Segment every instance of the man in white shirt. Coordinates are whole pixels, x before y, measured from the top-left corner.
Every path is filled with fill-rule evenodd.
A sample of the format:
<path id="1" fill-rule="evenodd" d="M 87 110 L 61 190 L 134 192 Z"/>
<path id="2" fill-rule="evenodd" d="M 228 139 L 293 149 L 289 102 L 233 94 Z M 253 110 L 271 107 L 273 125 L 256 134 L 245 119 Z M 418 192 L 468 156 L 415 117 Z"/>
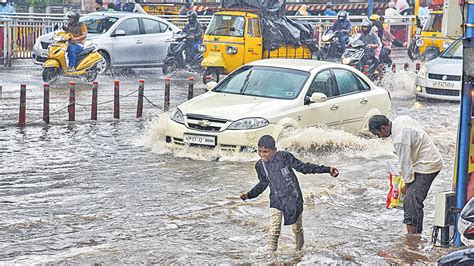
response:
<path id="1" fill-rule="evenodd" d="M 408 235 L 421 234 L 423 226 L 423 202 L 426 198 L 427 194 L 434 179 L 443 167 L 443 160 L 438 150 L 423 128 L 414 120 L 407 116 L 401 116 L 391 121 L 385 115 L 375 115 L 369 119 L 369 131 L 380 138 L 386 138 L 391 136 L 396 153 L 398 157 L 402 175 L 406 185 L 401 188 L 401 192 L 405 194 L 404 201 L 404 218 L 403 223 L 406 223 Z"/>

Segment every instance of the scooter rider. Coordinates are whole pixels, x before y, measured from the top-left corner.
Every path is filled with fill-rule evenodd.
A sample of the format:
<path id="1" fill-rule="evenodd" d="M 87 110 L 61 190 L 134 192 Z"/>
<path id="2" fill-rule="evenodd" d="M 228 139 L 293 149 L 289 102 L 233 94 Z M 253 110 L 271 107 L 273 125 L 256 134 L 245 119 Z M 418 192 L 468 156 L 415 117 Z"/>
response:
<path id="1" fill-rule="evenodd" d="M 73 71 L 76 64 L 76 58 L 79 53 L 83 50 L 83 45 L 85 40 L 87 36 L 87 29 L 86 25 L 79 21 L 80 14 L 75 11 L 67 11 L 66 15 L 69 21 L 67 25 L 64 29 L 66 32 L 72 34 L 72 38 L 69 41 L 68 50 L 67 48 L 68 56 L 68 71 Z"/>
<path id="2" fill-rule="evenodd" d="M 340 48 L 339 46 L 339 51 L 341 54 L 344 52 L 346 44 L 349 38 L 349 34 L 352 28 L 351 22 L 347 19 L 347 12 L 343 10 L 342 10 L 338 12 L 337 17 L 338 18 L 336 22 L 330 29 L 334 31 L 337 31 L 337 35 L 339 40 Z"/>
<path id="3" fill-rule="evenodd" d="M 375 70 L 378 65 L 378 61 L 375 56 L 375 50 L 380 46 L 381 42 L 379 38 L 376 33 L 371 30 L 373 25 L 369 20 L 365 19 L 361 24 L 361 33 L 359 39 L 366 45 L 366 49 L 363 57 L 359 66 L 361 70 L 364 65 L 369 64 L 369 73 L 372 74 Z"/>
<path id="4" fill-rule="evenodd" d="M 192 61 L 196 54 L 198 47 L 202 42 L 202 38 L 203 32 L 201 24 L 197 21 L 197 13 L 193 10 L 187 11 L 188 24 L 184 26 L 183 32 L 187 35 L 186 38 L 185 52 L 186 56 L 186 62 L 189 63 Z"/>

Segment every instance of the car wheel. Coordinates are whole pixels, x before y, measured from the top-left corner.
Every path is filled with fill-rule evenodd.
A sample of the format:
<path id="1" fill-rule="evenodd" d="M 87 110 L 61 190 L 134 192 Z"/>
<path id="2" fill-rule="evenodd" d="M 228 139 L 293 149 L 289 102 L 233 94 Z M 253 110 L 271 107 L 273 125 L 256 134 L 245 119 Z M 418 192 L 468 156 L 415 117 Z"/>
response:
<path id="1" fill-rule="evenodd" d="M 42 74 L 42 78 L 44 82 L 49 83 L 54 82 L 59 76 L 59 69 L 54 67 L 46 67 L 48 68 L 44 68 Z"/>
<path id="2" fill-rule="evenodd" d="M 172 73 L 177 70 L 178 66 L 176 61 L 172 60 L 172 61 L 165 62 L 162 68 L 163 75 L 168 76 L 166 75 L 170 75 Z"/>
<path id="3" fill-rule="evenodd" d="M 107 52 L 101 50 L 101 51 L 98 52 L 101 54 L 104 59 L 102 62 L 97 65 L 97 73 L 100 74 L 104 74 L 108 73 L 111 67 L 111 62 L 110 57 Z"/>
<path id="4" fill-rule="evenodd" d="M 208 83 L 206 82 L 212 81 L 210 80 L 217 82 L 218 84 L 220 76 L 220 72 L 219 68 L 212 67 L 208 67 L 204 72 L 203 77 L 203 83 L 206 84 Z M 211 78 L 212 79 L 208 80 L 207 76 L 208 78 L 209 75 Z"/>

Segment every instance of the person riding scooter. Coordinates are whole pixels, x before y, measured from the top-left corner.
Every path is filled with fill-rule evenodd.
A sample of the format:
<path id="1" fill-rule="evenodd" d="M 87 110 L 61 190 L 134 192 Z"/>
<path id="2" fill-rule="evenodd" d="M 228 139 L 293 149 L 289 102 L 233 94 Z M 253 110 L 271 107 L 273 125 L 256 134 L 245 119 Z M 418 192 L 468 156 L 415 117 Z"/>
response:
<path id="1" fill-rule="evenodd" d="M 372 14 L 370 17 L 370 21 L 372 22 L 373 26 L 377 27 L 377 34 L 381 41 L 383 39 L 384 31 L 384 29 L 382 21 L 382 17 L 376 14 Z"/>
<path id="2" fill-rule="evenodd" d="M 87 29 L 86 25 L 79 21 L 80 15 L 75 11 L 69 11 L 65 14 L 68 18 L 68 23 L 64 30 L 72 35 L 72 37 L 69 41 L 68 50 L 67 49 L 68 55 L 68 71 L 74 71 L 76 64 L 76 59 L 78 54 L 83 50 L 84 46 L 84 42 L 87 37 Z"/>
<path id="3" fill-rule="evenodd" d="M 340 46 L 339 51 L 340 54 L 344 53 L 345 48 L 347 42 L 349 38 L 349 34 L 351 31 L 352 27 L 351 23 L 347 18 L 347 12 L 343 10 L 342 10 L 338 12 L 337 17 L 338 18 L 336 22 L 330 29 L 334 31 L 337 31 L 337 38 L 338 36 Z"/>
<path id="4" fill-rule="evenodd" d="M 183 33 L 187 35 L 186 38 L 185 52 L 186 56 L 186 63 L 190 63 L 195 58 L 196 54 L 198 48 L 202 43 L 203 30 L 201 25 L 197 19 L 197 13 L 193 10 L 187 11 L 188 24 L 183 28 Z"/>
<path id="5" fill-rule="evenodd" d="M 375 50 L 381 47 L 381 41 L 377 35 L 377 34 L 372 31 L 372 22 L 366 19 L 361 23 L 361 31 L 360 35 L 358 39 L 363 42 L 366 46 L 366 50 L 364 56 L 360 62 L 358 69 L 361 70 L 364 65 L 369 65 L 369 74 L 373 74 L 375 70 L 379 63 L 375 55 Z"/>

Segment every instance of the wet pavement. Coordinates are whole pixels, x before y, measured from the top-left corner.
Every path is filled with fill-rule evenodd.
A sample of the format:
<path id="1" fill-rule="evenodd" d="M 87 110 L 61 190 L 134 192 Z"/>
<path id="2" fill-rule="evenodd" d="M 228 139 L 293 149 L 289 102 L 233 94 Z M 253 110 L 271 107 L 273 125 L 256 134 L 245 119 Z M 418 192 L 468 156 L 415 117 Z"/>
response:
<path id="1" fill-rule="evenodd" d="M 416 102 L 413 93 L 414 73 L 401 71 L 387 77 L 383 86 L 392 94 L 392 117 L 408 114 L 424 125 L 443 155 L 445 167 L 435 180 L 425 204 L 425 230 L 420 240 L 405 237 L 402 209 L 385 210 L 386 195 L 389 187 L 386 160 L 396 160 L 390 141 L 358 136 L 338 130 L 319 128 L 306 129 L 278 142 L 279 149 L 287 149 L 303 160 L 338 167 L 341 173 L 337 179 L 327 175 L 298 175 L 305 200 L 303 219 L 306 243 L 304 252 L 294 252 L 293 236 L 290 227 L 283 227 L 278 253 L 268 254 L 265 249 L 269 218 L 268 191 L 255 200 L 243 202 L 237 196 L 249 190 L 257 181 L 254 165 L 257 155 L 212 152 L 206 149 L 167 149 L 161 134 L 167 114 L 162 112 L 164 85 L 160 69 L 135 70 L 133 75 L 99 77 L 99 110 L 98 121 L 90 121 L 91 85 L 77 84 L 76 122 L 68 122 L 67 109 L 50 116 L 50 126 L 41 122 L 43 93 L 40 68 L 27 66 L 0 72 L 0 84 L 3 89 L 0 105 L 0 228 L 0 264 L 88 263 L 111 264 L 139 263 L 148 264 L 190 263 L 194 264 L 215 263 L 236 264 L 257 263 L 431 263 L 452 250 L 432 246 L 430 242 L 434 215 L 434 196 L 436 192 L 449 190 L 451 186 L 459 110 L 459 104 L 451 102 Z M 171 92 L 171 109 L 187 99 L 187 73 L 180 73 L 173 78 Z M 63 81 L 51 87 L 51 112 L 64 108 L 68 102 L 68 81 Z M 27 84 L 27 127 L 18 127 L 19 83 Z M 138 79 L 145 79 L 145 96 L 151 101 L 144 104 L 144 118 L 135 119 Z M 121 119 L 113 119 L 113 79 L 121 81 L 121 95 L 131 95 L 121 99 Z M 196 95 L 203 92 L 203 84 L 197 84 Z"/>

